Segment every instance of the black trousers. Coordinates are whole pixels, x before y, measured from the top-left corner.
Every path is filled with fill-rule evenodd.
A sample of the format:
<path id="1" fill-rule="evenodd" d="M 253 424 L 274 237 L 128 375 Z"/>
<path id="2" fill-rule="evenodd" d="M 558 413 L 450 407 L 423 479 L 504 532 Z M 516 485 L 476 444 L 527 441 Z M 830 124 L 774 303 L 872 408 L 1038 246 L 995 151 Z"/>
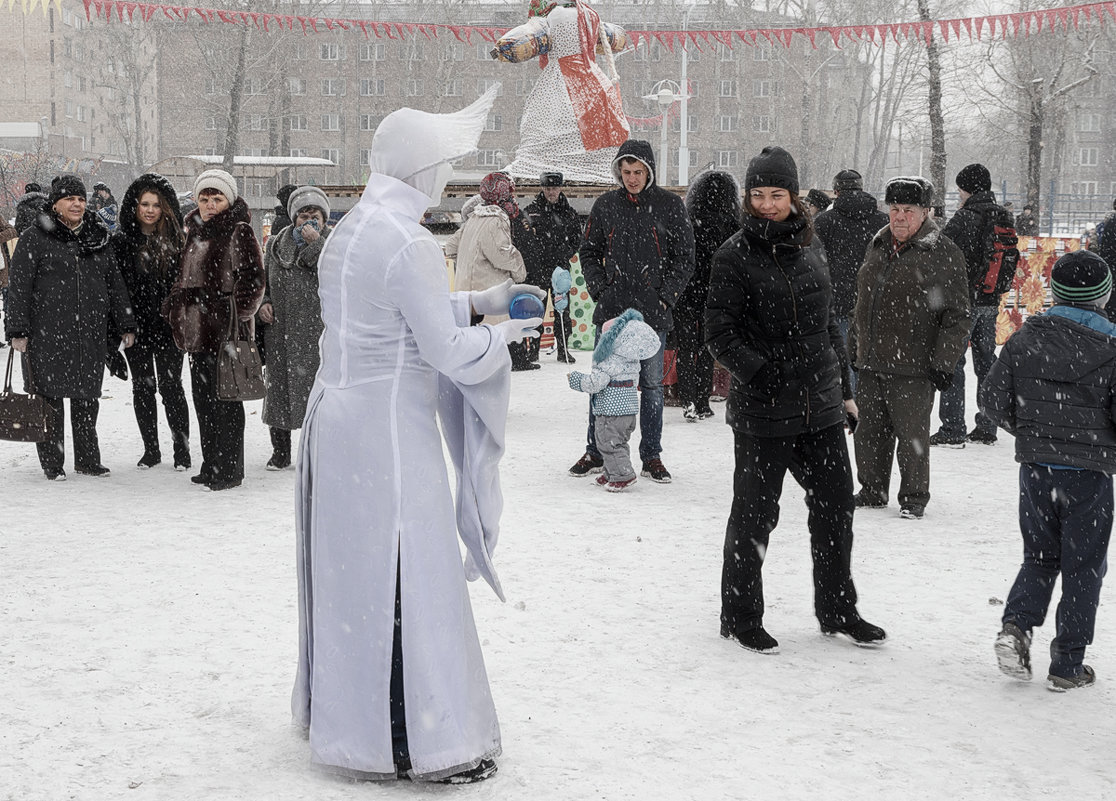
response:
<path id="1" fill-rule="evenodd" d="M 74 468 L 79 469 L 98 466 L 101 460 L 96 425 L 99 412 L 99 400 L 95 398 L 70 398 L 70 417 L 74 443 Z M 64 411 L 64 399 L 43 396 L 53 414 L 53 434 L 50 440 L 38 443 L 36 447 L 41 467 L 45 471 L 58 472 L 63 470 L 65 460 Z"/>
<path id="2" fill-rule="evenodd" d="M 410 769 L 409 751 L 407 739 L 404 694 L 404 679 L 401 632 L 401 597 L 399 572 L 397 567 L 393 641 L 390 679 L 389 706 L 392 737 L 393 759 L 399 771 L 404 772 Z"/>
<path id="3" fill-rule="evenodd" d="M 854 506 L 852 475 L 843 427 L 839 424 L 818 432 L 783 438 L 756 437 L 735 431 L 734 497 L 726 534 L 722 580 L 722 622 L 737 634 L 762 626 L 764 610 L 762 568 L 771 532 L 778 523 L 780 498 L 784 477 L 788 469 L 806 493 L 813 571 L 815 614 L 821 624 L 841 626 L 859 621 L 856 593 L 850 571 Z"/>
<path id="4" fill-rule="evenodd" d="M 167 422 L 171 432 L 176 457 L 189 456 L 189 413 L 182 381 L 183 354 L 169 338 L 148 337 L 124 351 L 132 376 L 134 410 L 145 452 L 159 454 L 160 448 L 157 419 L 156 390 L 161 397 Z"/>
<path id="5" fill-rule="evenodd" d="M 273 427 L 269 427 L 270 439 L 273 449 L 273 454 L 285 459 L 289 462 L 291 458 L 292 448 L 292 436 L 290 430 Z"/>
<path id="6" fill-rule="evenodd" d="M 677 374 L 679 398 L 683 404 L 693 403 L 699 410 L 708 408 L 713 383 L 714 359 L 705 345 L 704 318 L 704 310 L 695 310 L 679 306 L 674 311 L 674 332 L 677 350 Z"/>
<path id="7" fill-rule="evenodd" d="M 200 474 L 211 482 L 239 481 L 244 478 L 244 438 L 245 416 L 243 402 L 219 400 L 217 396 L 217 353 L 192 353 L 190 357 L 192 393 L 198 424 L 203 461 Z"/>

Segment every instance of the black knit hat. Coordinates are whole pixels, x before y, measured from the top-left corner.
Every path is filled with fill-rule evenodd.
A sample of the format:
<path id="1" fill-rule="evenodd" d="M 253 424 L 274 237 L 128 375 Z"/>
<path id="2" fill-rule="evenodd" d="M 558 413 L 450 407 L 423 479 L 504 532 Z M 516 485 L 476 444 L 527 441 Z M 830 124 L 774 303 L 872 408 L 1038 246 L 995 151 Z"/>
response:
<path id="1" fill-rule="evenodd" d="M 35 182 L 29 182 L 25 184 L 24 191 L 26 193 L 38 192 L 42 193 L 42 189 L 41 185 Z"/>
<path id="2" fill-rule="evenodd" d="M 955 182 L 959 189 L 972 194 L 979 192 L 991 190 L 991 174 L 983 164 L 975 163 L 966 166 L 957 174 Z"/>
<path id="3" fill-rule="evenodd" d="M 806 200 L 820 211 L 823 211 L 829 207 L 832 202 L 828 195 L 823 191 L 814 187 L 807 192 Z"/>
<path id="4" fill-rule="evenodd" d="M 87 197 L 86 187 L 79 177 L 73 174 L 63 174 L 53 178 L 47 204 L 52 206 L 62 198 L 76 196 Z"/>
<path id="5" fill-rule="evenodd" d="M 841 171 L 834 177 L 833 184 L 834 191 L 838 191 L 863 190 L 863 180 L 862 176 L 858 171 L 851 169 L 846 169 Z"/>
<path id="6" fill-rule="evenodd" d="M 799 191 L 798 173 L 795 161 L 787 151 L 777 146 L 768 146 L 749 162 L 745 180 L 745 192 L 758 187 L 775 187 L 784 189 L 797 195 Z"/>
<path id="7" fill-rule="evenodd" d="M 888 181 L 885 190 L 885 204 L 913 205 L 928 208 L 932 205 L 933 189 L 933 184 L 926 179 L 919 176 L 913 177 L 897 177 Z"/>
<path id="8" fill-rule="evenodd" d="M 1067 253 L 1059 258 L 1052 269 L 1051 278 L 1052 293 L 1055 299 L 1071 303 L 1089 303 L 1101 298 L 1111 290 L 1113 285 L 1111 270 L 1103 258 L 1088 250 L 1080 250 Z"/>
<path id="9" fill-rule="evenodd" d="M 562 187 L 564 184 L 564 175 L 560 172 L 543 172 L 540 177 L 540 187 Z"/>

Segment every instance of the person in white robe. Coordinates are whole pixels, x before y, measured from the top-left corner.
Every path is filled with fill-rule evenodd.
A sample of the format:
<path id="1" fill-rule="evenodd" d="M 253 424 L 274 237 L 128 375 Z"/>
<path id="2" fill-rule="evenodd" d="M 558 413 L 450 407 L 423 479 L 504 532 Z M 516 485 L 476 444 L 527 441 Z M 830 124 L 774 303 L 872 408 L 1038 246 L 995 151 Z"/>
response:
<path id="1" fill-rule="evenodd" d="M 504 599 L 491 559 L 502 509 L 497 464 L 501 455 L 510 381 L 507 343 L 531 334 L 542 321 L 536 318 L 470 326 L 476 315 L 505 313 L 514 295 L 536 289 L 508 281 L 485 291 L 450 293 L 441 247 L 419 223 L 425 209 L 437 203 L 452 172 L 451 161 L 475 149 L 496 90 L 454 114 L 432 114 L 404 108 L 386 116 L 373 137 L 369 181 L 357 206 L 338 224 L 319 257 L 319 293 L 325 330 L 320 341 L 321 363 L 309 400 L 297 459 L 296 519 L 299 602 L 299 663 L 292 701 L 293 719 L 307 734 L 314 766 L 360 779 L 409 778 L 432 781 L 475 781 L 492 775 L 501 746 L 500 733 L 465 582 L 481 576 Z M 441 422 L 458 478 L 458 507 L 452 499 L 437 419 Z M 467 560 L 463 567 L 458 535 L 466 546 Z"/>

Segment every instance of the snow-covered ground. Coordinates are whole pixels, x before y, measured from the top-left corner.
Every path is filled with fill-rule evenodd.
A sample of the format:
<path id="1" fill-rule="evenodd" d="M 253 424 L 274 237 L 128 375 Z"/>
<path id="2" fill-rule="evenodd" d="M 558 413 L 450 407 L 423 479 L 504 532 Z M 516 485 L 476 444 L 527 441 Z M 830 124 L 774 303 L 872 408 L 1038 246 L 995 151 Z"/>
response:
<path id="1" fill-rule="evenodd" d="M 1035 636 L 1036 681 L 1015 683 L 997 672 L 991 648 L 1004 598 L 1020 557 L 1012 443 L 933 452 L 932 502 L 923 521 L 900 521 L 896 507 L 857 513 L 854 571 L 864 616 L 888 629 L 889 643 L 874 652 L 821 636 L 812 615 L 809 549 L 802 493 L 789 478 L 766 565 L 767 627 L 782 643 L 776 656 L 751 655 L 718 637 L 720 551 L 731 494 L 731 438 L 718 403 L 715 420 L 690 425 L 675 407 L 666 409 L 663 458 L 676 477 L 670 486 L 641 481 L 628 494 L 610 495 L 565 471 L 582 452 L 586 398 L 566 388 L 564 368 L 545 355 L 543 370 L 515 375 L 503 480 L 506 507 L 497 564 L 509 601 L 502 605 L 483 583 L 473 584 L 473 602 L 503 732 L 504 752 L 496 778 L 471 788 L 349 783 L 310 770 L 307 745 L 289 726 L 289 694 L 297 655 L 291 472 L 264 471 L 270 448 L 257 403 L 249 405 L 246 482 L 240 490 L 208 494 L 166 464 L 142 473 L 132 467 L 141 453 L 128 385 L 107 377 L 99 427 L 107 480 L 73 475 L 62 485 L 45 481 L 31 447 L 0 441 L 0 799 L 328 800 L 436 796 L 507 800 L 641 799 L 953 799 L 1116 798 L 1116 618 L 1103 603 L 1089 660 L 1099 674 L 1097 687 L 1058 696 L 1042 686 L 1054 616 Z"/>

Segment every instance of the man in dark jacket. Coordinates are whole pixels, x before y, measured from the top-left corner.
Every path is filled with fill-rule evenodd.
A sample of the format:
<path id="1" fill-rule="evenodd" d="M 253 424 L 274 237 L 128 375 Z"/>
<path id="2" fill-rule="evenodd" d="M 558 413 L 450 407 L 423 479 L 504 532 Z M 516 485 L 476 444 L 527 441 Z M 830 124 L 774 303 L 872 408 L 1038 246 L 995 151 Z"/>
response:
<path id="1" fill-rule="evenodd" d="M 841 334 L 846 343 L 851 316 L 857 300 L 857 275 L 870 242 L 879 231 L 888 225 L 888 215 L 878 209 L 876 198 L 863 191 L 863 180 L 860 173 L 852 169 L 844 169 L 834 177 L 833 187 L 837 197 L 832 208 L 821 213 L 814 220 L 814 231 L 824 248 L 835 298 L 834 311 Z"/>
<path id="2" fill-rule="evenodd" d="M 23 194 L 17 202 L 17 210 L 14 224 L 17 232 L 21 235 L 36 222 L 38 216 L 45 211 L 47 204 L 47 196 L 42 190 L 41 186 L 37 183 L 30 182 L 25 185 Z"/>
<path id="3" fill-rule="evenodd" d="M 1039 223 L 1037 215 L 1033 206 L 1027 203 L 1019 214 L 1015 217 L 1015 228 L 1018 236 L 1039 236 Z"/>
<path id="4" fill-rule="evenodd" d="M 101 462 L 96 426 L 110 331 L 120 333 L 125 347 L 133 345 L 135 326 L 127 291 L 109 243 L 109 232 L 98 216 L 86 207 L 86 189 L 76 175 L 61 175 L 53 181 L 48 210 L 21 236 L 12 260 L 6 334 L 15 350 L 24 353 L 24 372 L 26 389 L 44 395 L 54 414 L 53 438 L 37 444 L 39 462 L 48 480 L 65 480 L 63 398 L 70 398 L 70 415 L 74 444 L 74 467 L 77 473 L 103 477 L 110 472 Z"/>
<path id="5" fill-rule="evenodd" d="M 1015 436 L 1016 459 L 1020 464 L 1019 517 L 1025 556 L 1006 602 L 995 649 L 1001 670 L 1014 678 L 1031 679 L 1030 646 L 1032 629 L 1044 622 L 1055 582 L 1061 574 L 1061 592 L 1047 680 L 1049 689 L 1061 691 L 1089 686 L 1095 682 L 1095 671 L 1083 662 L 1086 647 L 1091 643 L 1113 519 L 1113 475 L 1116 465 L 1116 328 L 1101 312 L 1114 283 L 1108 265 L 1094 253 L 1079 250 L 1062 256 L 1052 269 L 1051 286 L 1055 304 L 1046 314 L 1031 316 L 1006 344 L 987 376 L 978 399 L 986 416 Z"/>
<path id="6" fill-rule="evenodd" d="M 1116 201 L 1113 201 L 1113 211 L 1106 215 L 1104 219 L 1098 227 L 1098 236 L 1096 252 L 1109 266 L 1114 272 L 1114 278 L 1116 278 Z M 1110 320 L 1116 319 L 1116 302 L 1110 297 L 1104 309 Z"/>
<path id="7" fill-rule="evenodd" d="M 647 323 L 658 332 L 663 343 L 673 324 L 671 310 L 689 281 L 694 265 L 694 233 L 681 198 L 656 185 L 654 154 L 648 141 L 630 140 L 622 144 L 613 163 L 613 174 L 622 187 L 601 195 L 593 205 L 578 255 L 589 293 L 597 304 L 592 320 L 599 330 L 601 325 L 631 307 L 640 312 Z M 640 378 L 641 398 L 640 415 L 642 474 L 659 483 L 670 483 L 671 477 L 661 460 L 663 348 L 658 354 L 642 362 Z M 603 463 L 594 439 L 594 417 L 590 407 L 587 451 L 570 470 L 571 475 L 580 476 L 602 471 Z"/>
<path id="8" fill-rule="evenodd" d="M 521 250 L 527 271 L 526 282 L 546 290 L 550 289 L 553 270 L 558 267 L 568 270 L 571 257 L 577 252 L 581 240 L 582 228 L 579 216 L 569 203 L 562 190 L 564 179 L 561 172 L 546 172 L 540 176 L 541 191 L 524 211 L 531 233 Z M 554 332 L 559 361 L 571 364 L 576 360 L 568 353 L 566 339 L 570 332 L 571 321 L 568 304 L 560 312 L 556 310 Z M 530 339 L 528 348 L 537 360 L 539 339 Z"/>
<path id="9" fill-rule="evenodd" d="M 889 225 L 872 240 L 858 278 L 858 295 L 847 346 L 853 366 L 859 370 L 858 402 L 860 417 L 854 440 L 859 481 L 863 486 L 856 498 L 856 506 L 878 508 L 887 506 L 893 457 L 897 453 L 901 482 L 898 498 L 903 519 L 921 519 L 930 496 L 929 429 L 935 389 L 947 390 L 969 333 L 970 319 L 964 257 L 929 216 L 933 188 L 929 181 L 919 178 L 893 178 L 886 187 L 885 200 L 889 207 Z"/>
<path id="10" fill-rule="evenodd" d="M 1010 214 L 996 203 L 989 171 L 982 164 L 970 164 L 960 171 L 956 178 L 962 205 L 941 231 L 956 245 L 965 257 L 972 317 L 969 339 L 972 350 L 978 397 L 982 383 L 995 358 L 996 336 L 996 322 L 1001 294 L 984 292 L 983 282 L 990 266 L 984 241 L 996 216 L 1010 221 Z M 966 442 L 994 445 L 997 438 L 995 424 L 978 411 L 973 429 L 966 434 L 965 411 L 965 356 L 963 352 L 956 366 L 951 386 L 941 393 L 939 408 L 940 429 L 930 437 L 930 445 L 963 448 Z"/>

